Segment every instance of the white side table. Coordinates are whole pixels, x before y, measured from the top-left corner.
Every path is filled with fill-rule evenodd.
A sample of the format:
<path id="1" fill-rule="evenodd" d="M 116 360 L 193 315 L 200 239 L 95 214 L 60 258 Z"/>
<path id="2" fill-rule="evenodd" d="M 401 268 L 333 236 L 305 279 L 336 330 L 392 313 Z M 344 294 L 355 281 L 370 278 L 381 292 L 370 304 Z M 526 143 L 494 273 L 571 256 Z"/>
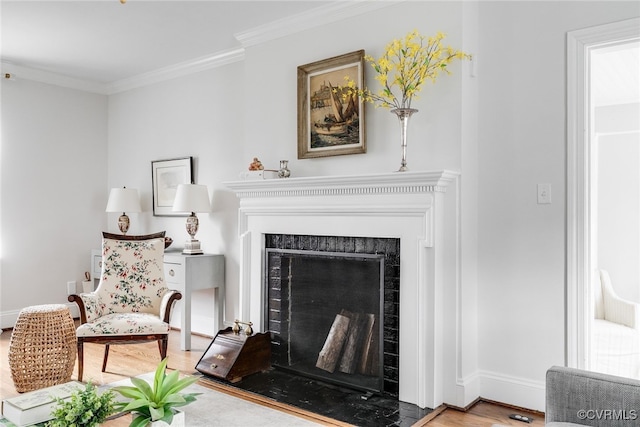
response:
<path id="1" fill-rule="evenodd" d="M 191 350 L 191 299 L 192 291 L 204 289 L 214 288 L 214 302 L 215 306 L 214 331 L 219 331 L 223 323 L 225 293 L 224 274 L 224 256 L 215 254 L 185 255 L 180 252 L 165 252 L 164 259 L 164 267 L 165 279 L 169 288 L 180 291 L 182 295 L 180 346 L 182 350 Z"/>

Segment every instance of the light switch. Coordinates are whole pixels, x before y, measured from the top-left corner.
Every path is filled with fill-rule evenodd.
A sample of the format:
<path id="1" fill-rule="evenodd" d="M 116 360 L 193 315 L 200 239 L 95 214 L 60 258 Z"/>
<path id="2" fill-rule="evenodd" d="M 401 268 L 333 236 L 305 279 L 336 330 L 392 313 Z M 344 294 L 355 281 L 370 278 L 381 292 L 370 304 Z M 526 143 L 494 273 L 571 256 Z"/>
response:
<path id="1" fill-rule="evenodd" d="M 551 185 L 549 184 L 538 184 L 537 187 L 537 203 L 540 204 L 550 204 L 551 202 Z"/>

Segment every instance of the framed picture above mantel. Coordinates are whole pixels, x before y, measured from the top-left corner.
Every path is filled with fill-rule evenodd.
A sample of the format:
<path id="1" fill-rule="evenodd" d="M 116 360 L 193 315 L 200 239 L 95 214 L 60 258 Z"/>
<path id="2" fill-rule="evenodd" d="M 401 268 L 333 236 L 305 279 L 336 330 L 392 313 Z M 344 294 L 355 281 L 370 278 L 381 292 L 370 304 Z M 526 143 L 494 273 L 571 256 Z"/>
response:
<path id="1" fill-rule="evenodd" d="M 350 154 L 366 153 L 365 117 L 364 102 L 354 93 L 350 94 L 346 86 L 347 80 L 353 81 L 359 89 L 364 85 L 364 49 L 331 58 L 299 66 L 297 72 L 298 96 L 298 158 L 303 159 Z"/>
<path id="2" fill-rule="evenodd" d="M 179 184 L 189 184 L 193 183 L 193 157 L 184 157 L 172 159 L 152 161 L 153 213 L 154 216 L 185 216 L 189 215 L 182 212 L 174 212 L 172 210 L 177 188 Z"/>

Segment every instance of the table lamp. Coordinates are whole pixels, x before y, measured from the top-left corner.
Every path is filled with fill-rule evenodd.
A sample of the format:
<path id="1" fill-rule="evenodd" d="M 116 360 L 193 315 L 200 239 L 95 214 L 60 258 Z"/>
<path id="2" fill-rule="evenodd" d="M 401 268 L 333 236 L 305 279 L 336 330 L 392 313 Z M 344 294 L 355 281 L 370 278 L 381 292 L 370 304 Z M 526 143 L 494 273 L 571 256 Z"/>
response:
<path id="1" fill-rule="evenodd" d="M 209 197 L 208 190 L 205 185 L 187 184 L 179 184 L 177 189 L 172 210 L 175 212 L 191 212 L 190 216 L 187 217 L 186 224 L 186 228 L 187 232 L 190 236 L 190 240 L 186 240 L 183 253 L 188 255 L 203 254 L 200 245 L 200 241 L 195 239 L 195 235 L 198 231 L 199 223 L 196 213 L 211 212 L 211 203 Z"/>
<path id="2" fill-rule="evenodd" d="M 125 187 L 123 188 L 112 188 L 110 192 L 106 209 L 106 212 L 122 212 L 122 214 L 118 220 L 118 226 L 123 235 L 129 230 L 130 221 L 125 212 L 140 212 L 141 209 L 139 197 L 137 189 L 130 189 Z"/>

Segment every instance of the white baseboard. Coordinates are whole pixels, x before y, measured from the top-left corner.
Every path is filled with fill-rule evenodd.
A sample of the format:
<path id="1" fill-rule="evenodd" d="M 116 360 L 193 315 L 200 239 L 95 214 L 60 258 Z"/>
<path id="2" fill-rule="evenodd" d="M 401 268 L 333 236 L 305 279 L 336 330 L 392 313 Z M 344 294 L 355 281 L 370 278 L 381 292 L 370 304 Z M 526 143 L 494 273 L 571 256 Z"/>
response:
<path id="1" fill-rule="evenodd" d="M 446 402 L 446 403 L 460 408 L 464 408 L 476 401 L 480 394 L 481 377 L 477 371 L 476 372 L 463 378 L 456 383 L 455 402 Z"/>
<path id="2" fill-rule="evenodd" d="M 535 381 L 528 379 L 515 377 L 499 373 L 479 370 L 457 381 L 454 393 L 447 396 L 444 403 L 460 408 L 466 408 L 475 402 L 478 398 L 543 412 L 545 408 L 545 381 Z"/>
<path id="3" fill-rule="evenodd" d="M 545 382 L 510 376 L 498 373 L 487 371 L 479 371 L 480 383 L 480 396 L 486 399 L 495 401 L 528 409 L 544 412 L 545 408 Z"/>
<path id="4" fill-rule="evenodd" d="M 0 312 L 0 327 L 3 329 L 9 328 L 13 328 L 18 318 L 19 310 L 12 310 L 10 311 L 6 311 Z"/>
<path id="5" fill-rule="evenodd" d="M 21 310 L 11 310 L 7 311 L 0 312 L 0 329 L 12 328 L 14 327 L 16 322 L 17 322 L 18 316 Z M 70 309 L 72 318 L 79 318 L 79 310 L 77 304 L 69 302 L 64 304 Z"/>

